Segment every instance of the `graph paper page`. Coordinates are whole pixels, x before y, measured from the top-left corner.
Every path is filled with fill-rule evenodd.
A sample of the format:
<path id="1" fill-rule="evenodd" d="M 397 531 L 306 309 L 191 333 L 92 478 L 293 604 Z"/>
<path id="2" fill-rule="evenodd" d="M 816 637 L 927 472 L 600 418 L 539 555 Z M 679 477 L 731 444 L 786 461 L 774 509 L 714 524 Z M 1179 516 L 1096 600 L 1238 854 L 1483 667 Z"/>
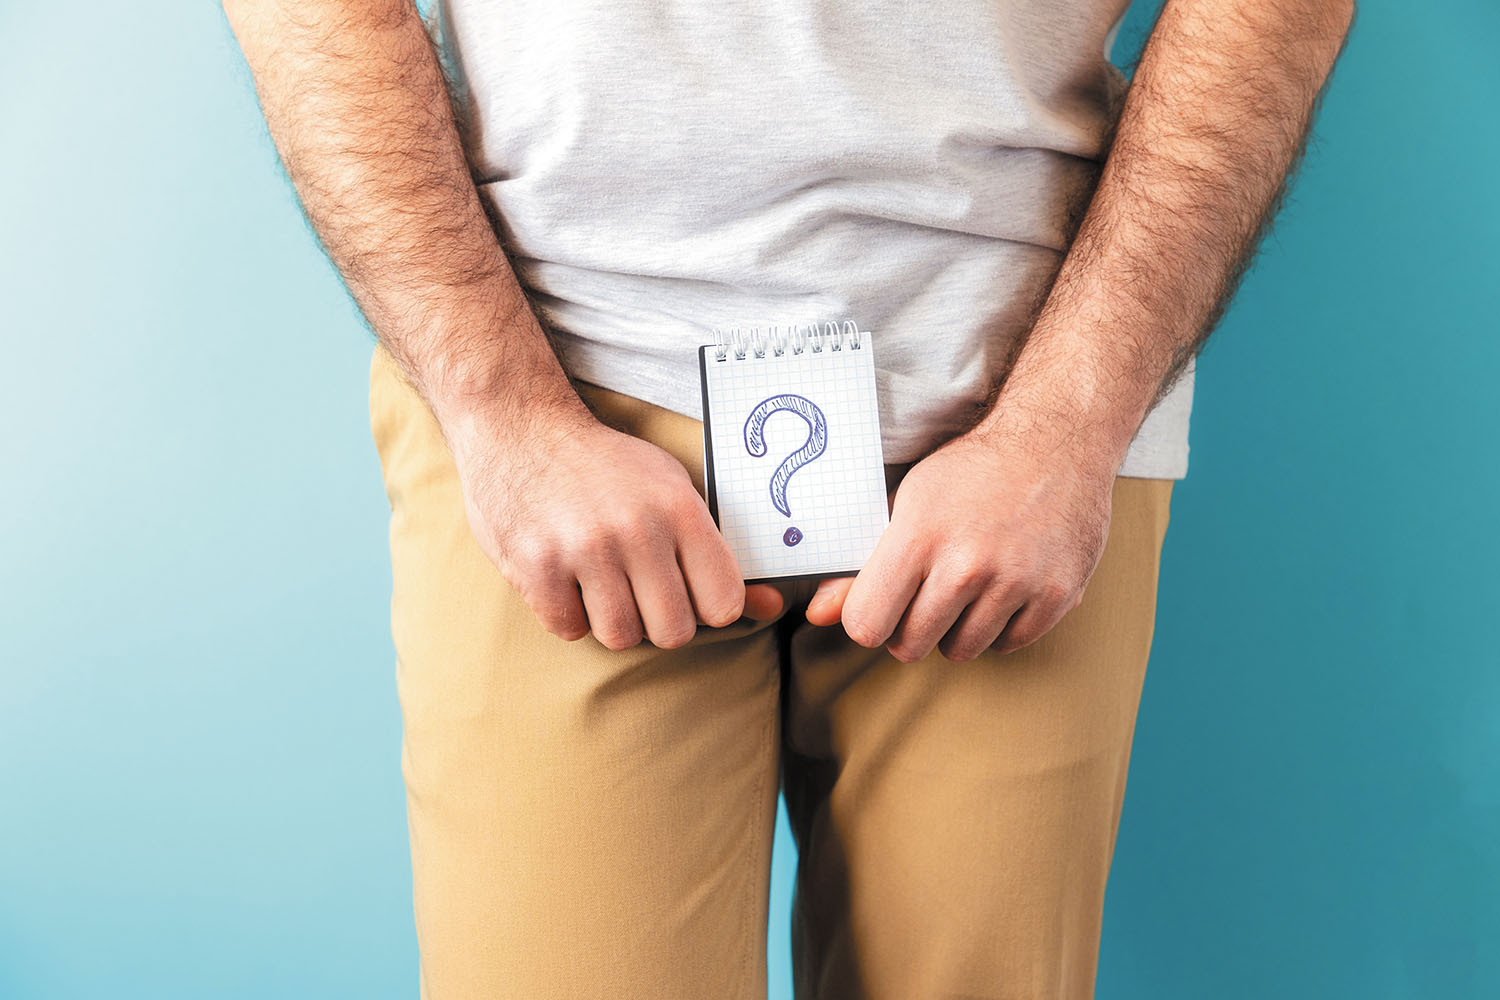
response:
<path id="1" fill-rule="evenodd" d="M 705 393 L 705 459 L 712 464 L 711 502 L 715 502 L 717 519 L 747 581 L 854 573 L 864 565 L 889 520 L 871 338 L 866 334 L 859 349 L 848 346 L 774 355 L 716 360 L 712 346 L 701 353 Z"/>

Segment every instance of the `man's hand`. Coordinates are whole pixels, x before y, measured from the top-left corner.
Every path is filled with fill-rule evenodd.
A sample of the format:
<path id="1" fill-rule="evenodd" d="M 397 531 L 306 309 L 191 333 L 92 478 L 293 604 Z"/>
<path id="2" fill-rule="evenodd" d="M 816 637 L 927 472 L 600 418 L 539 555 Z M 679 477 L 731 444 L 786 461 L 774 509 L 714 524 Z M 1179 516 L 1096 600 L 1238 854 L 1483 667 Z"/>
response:
<path id="1" fill-rule="evenodd" d="M 448 434 L 460 475 L 469 523 L 481 547 L 551 633 L 572 641 L 590 633 L 610 649 L 622 650 L 647 639 L 660 648 L 679 648 L 694 636 L 699 623 L 723 628 L 745 615 L 765 620 L 781 610 L 781 593 L 766 584 L 745 587 L 735 559 L 683 465 L 661 447 L 608 427 L 586 413 L 532 426 L 525 441 L 515 440 L 512 421 L 467 420 Z"/>
<path id="2" fill-rule="evenodd" d="M 1109 524 L 1113 468 L 1092 458 L 1038 449 L 1039 440 L 1000 439 L 997 434 L 977 430 L 951 440 L 908 470 L 895 492 L 890 524 L 859 575 L 822 581 L 807 610 L 807 619 L 818 626 L 841 622 L 852 639 L 868 648 L 885 645 L 893 656 L 908 663 L 926 656 L 936 645 L 949 660 L 970 660 L 992 645 L 1007 653 L 1036 641 L 1077 604 L 1103 550 Z"/>
<path id="3" fill-rule="evenodd" d="M 270 131 L 313 226 L 371 326 L 436 416 L 458 463 L 470 523 L 482 547 L 553 632 L 571 639 L 592 627 L 600 641 L 618 650 L 648 637 L 660 646 L 679 646 L 694 634 L 696 621 L 727 625 L 742 614 L 771 617 L 781 608 L 780 592 L 763 585 L 746 589 L 731 554 L 681 464 L 660 449 L 599 424 L 575 393 L 513 272 L 473 183 L 437 60 L 412 0 L 224 0 L 224 9 L 252 70 Z"/>

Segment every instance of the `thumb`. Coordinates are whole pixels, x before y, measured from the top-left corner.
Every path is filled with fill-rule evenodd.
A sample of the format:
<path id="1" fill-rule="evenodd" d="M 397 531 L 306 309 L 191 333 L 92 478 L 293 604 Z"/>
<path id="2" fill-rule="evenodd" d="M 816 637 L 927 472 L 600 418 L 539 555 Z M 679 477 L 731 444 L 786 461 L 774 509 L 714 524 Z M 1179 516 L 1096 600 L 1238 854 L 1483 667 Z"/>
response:
<path id="1" fill-rule="evenodd" d="M 845 599 L 854 580 L 853 576 L 822 579 L 806 610 L 806 617 L 810 624 L 820 626 L 829 626 L 840 622 Z"/>

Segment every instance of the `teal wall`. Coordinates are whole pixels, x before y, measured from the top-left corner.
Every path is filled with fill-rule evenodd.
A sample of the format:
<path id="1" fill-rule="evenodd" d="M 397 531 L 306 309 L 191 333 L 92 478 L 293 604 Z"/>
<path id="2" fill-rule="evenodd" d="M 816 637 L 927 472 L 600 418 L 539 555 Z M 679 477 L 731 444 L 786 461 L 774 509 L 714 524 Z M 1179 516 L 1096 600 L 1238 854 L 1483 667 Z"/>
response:
<path id="1" fill-rule="evenodd" d="M 0 5 L 0 360 L 0 998 L 414 997 L 415 973 L 388 603 L 384 502 L 364 410 L 369 338 L 304 226 L 260 122 L 247 74 L 216 4 Z M 1200 366 L 1190 478 L 1178 488 L 1165 556 L 1157 645 L 1146 689 L 1108 907 L 1100 998 L 1482 997 L 1500 974 L 1500 666 L 1496 630 L 1500 495 L 1497 192 L 1500 11 L 1490 0 L 1423 5 L 1367 1 L 1324 108 L 1318 138 L 1273 238 Z M 785 927 L 790 848 L 777 855 L 771 968 L 775 1000 L 789 997 Z M 1138 11 L 1122 49 L 1150 22 Z"/>

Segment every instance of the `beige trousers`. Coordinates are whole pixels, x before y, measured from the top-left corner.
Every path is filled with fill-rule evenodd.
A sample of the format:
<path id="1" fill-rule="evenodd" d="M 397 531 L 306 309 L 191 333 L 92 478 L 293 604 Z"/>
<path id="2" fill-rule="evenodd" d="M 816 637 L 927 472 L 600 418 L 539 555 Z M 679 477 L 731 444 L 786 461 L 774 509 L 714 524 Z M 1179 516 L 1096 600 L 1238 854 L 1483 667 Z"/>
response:
<path id="1" fill-rule="evenodd" d="M 434 418 L 383 348 L 375 350 L 370 391 L 371 417 L 391 509 L 392 625 L 397 657 L 422 993 L 427 1000 L 758 1000 L 765 997 L 769 868 L 778 793 L 783 788 L 799 853 L 792 928 L 798 1000 L 1090 997 L 1093 989 L 1104 891 L 1123 797 L 1135 718 L 1152 635 L 1159 555 L 1168 521 L 1171 481 L 1118 478 L 1108 547 L 1081 603 L 1044 639 L 1017 653 L 952 664 L 936 653 L 910 665 L 851 642 L 839 627 L 811 627 L 801 615 L 816 581 L 781 584 L 788 608 L 776 621 L 706 628 L 683 648 L 611 651 L 590 637 L 571 643 L 548 634 L 476 545 L 466 521 L 456 471 Z M 594 385 L 577 387 L 605 423 L 658 444 L 679 459 L 702 489 L 701 424 L 687 417 Z"/>

